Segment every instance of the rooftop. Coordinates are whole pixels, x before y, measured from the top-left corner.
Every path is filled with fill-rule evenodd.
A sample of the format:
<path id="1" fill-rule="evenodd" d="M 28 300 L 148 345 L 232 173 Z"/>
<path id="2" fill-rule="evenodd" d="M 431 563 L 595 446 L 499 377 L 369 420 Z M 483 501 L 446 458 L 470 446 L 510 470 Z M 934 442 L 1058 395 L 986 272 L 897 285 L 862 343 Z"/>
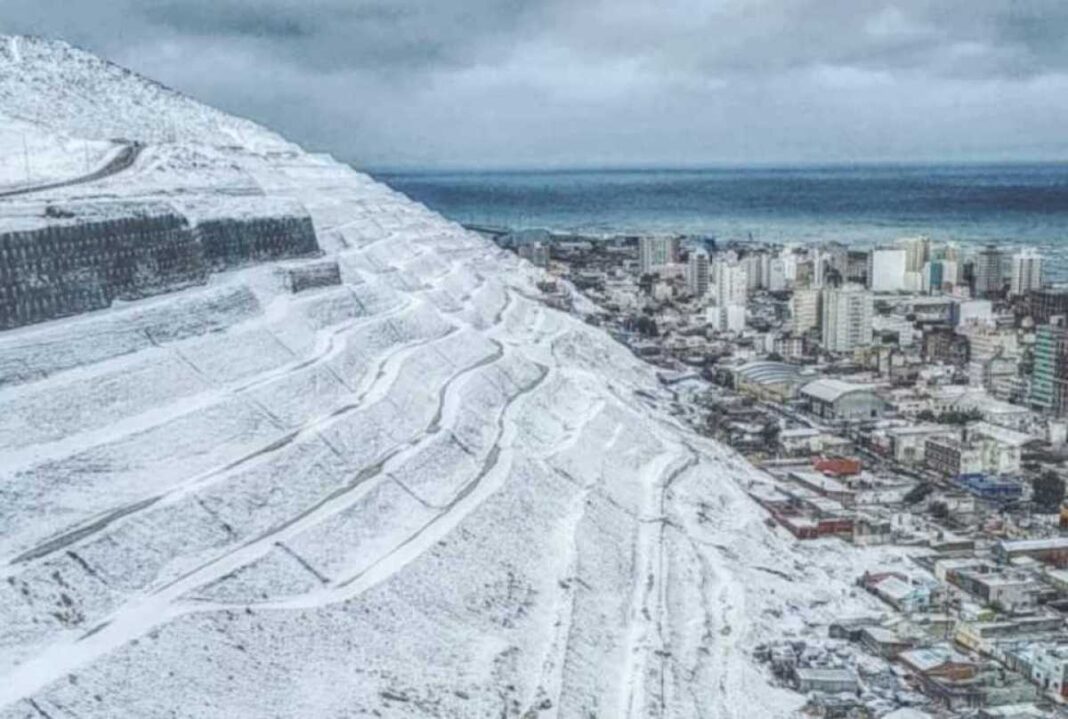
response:
<path id="1" fill-rule="evenodd" d="M 874 392 L 874 385 L 856 384 L 833 378 L 821 378 L 804 385 L 801 389 L 801 394 L 826 402 L 834 402 L 850 392 Z"/>
<path id="2" fill-rule="evenodd" d="M 1028 551 L 1064 549 L 1068 551 L 1068 537 L 1052 537 L 1050 538 L 1019 540 L 1007 540 L 999 542 L 998 545 L 1004 552 L 1024 552 Z"/>

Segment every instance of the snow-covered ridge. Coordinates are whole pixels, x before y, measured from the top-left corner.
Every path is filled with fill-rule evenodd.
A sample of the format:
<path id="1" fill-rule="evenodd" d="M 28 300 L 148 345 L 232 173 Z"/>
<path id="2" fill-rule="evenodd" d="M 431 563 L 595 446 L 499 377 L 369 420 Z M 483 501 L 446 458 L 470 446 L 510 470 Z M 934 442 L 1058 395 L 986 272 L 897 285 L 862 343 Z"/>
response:
<path id="1" fill-rule="evenodd" d="M 0 40 L 4 61 L 31 68 L 22 84 L 0 71 L 0 112 L 25 117 L 37 86 L 63 106 L 45 130 L 74 137 L 120 136 L 150 143 L 133 168 L 104 180 L 48 193 L 46 200 L 184 202 L 216 218 L 257 203 L 296 205 L 310 216 L 325 257 L 257 265 L 215 275 L 208 284 L 96 312 L 0 333 L 0 717 L 271 716 L 775 717 L 788 715 L 798 697 L 768 687 L 748 652 L 771 631 L 792 632 L 852 609 L 850 566 L 770 532 L 743 487 L 757 473 L 728 450 L 693 434 L 664 413 L 670 400 L 648 368 L 600 331 L 540 304 L 535 269 L 369 178 L 324 157 L 314 156 L 56 42 Z M 179 143 L 164 131 L 171 123 L 186 129 Z M 0 201 L 0 222 L 16 204 Z"/>
<path id="2" fill-rule="evenodd" d="M 0 42 L 0 106 L 6 116 L 82 138 L 103 141 L 119 138 L 150 143 L 173 142 L 193 142 L 217 145 L 237 145 L 264 150 L 293 149 L 291 144 L 253 122 L 236 118 L 203 105 L 181 94 L 64 42 L 33 37 L 5 37 Z"/>

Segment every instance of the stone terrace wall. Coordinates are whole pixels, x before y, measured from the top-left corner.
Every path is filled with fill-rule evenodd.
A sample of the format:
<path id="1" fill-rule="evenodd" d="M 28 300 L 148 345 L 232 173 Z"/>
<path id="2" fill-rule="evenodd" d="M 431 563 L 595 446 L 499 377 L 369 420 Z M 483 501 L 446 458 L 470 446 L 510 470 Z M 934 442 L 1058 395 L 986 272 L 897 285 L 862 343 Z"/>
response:
<path id="1" fill-rule="evenodd" d="M 209 273 L 252 262 L 317 254 L 319 249 L 309 217 L 260 218 L 206 221 L 192 229 L 185 218 L 176 214 L 120 218 L 54 226 L 22 232 L 0 233 L 0 331 L 108 307 L 115 299 L 132 300 L 205 283 Z"/>
<path id="2" fill-rule="evenodd" d="M 266 217 L 249 219 L 223 219 L 209 220 L 199 223 L 196 228 L 196 233 L 203 248 L 206 261 L 213 270 L 223 270 L 249 263 L 310 255 L 318 252 L 319 248 L 311 220 L 307 217 Z"/>

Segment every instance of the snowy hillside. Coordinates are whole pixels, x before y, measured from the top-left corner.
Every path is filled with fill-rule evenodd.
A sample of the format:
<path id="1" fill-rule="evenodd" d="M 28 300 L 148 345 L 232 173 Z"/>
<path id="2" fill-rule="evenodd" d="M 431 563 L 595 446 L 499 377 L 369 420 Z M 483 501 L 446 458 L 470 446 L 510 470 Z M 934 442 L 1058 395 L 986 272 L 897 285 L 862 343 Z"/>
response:
<path id="1" fill-rule="evenodd" d="M 132 167 L 100 180 L 0 201 L 0 222 L 51 202 L 142 199 L 208 217 L 297 206 L 311 217 L 323 256 L 252 265 L 216 274 L 205 284 L 80 315 L 0 332 L 0 717 L 440 717 L 772 717 L 789 715 L 801 697 L 768 685 L 749 653 L 758 642 L 864 608 L 852 591 L 853 555 L 833 544 L 798 545 L 769 529 L 743 488 L 758 473 L 729 451 L 690 432 L 665 414 L 669 399 L 647 367 L 603 333 L 539 303 L 535 269 L 344 165 L 302 152 L 249 122 L 232 119 L 62 44 L 0 38 L 0 112 L 67 138 L 140 140 L 148 144 Z"/>

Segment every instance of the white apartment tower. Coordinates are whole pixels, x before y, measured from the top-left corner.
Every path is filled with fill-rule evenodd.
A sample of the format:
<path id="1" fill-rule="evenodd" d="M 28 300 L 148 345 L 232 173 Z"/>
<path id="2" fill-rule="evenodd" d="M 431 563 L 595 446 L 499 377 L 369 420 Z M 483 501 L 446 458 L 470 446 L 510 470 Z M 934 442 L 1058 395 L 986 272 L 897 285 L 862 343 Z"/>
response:
<path id="1" fill-rule="evenodd" d="M 715 289 L 715 301 L 718 306 L 723 307 L 735 305 L 744 307 L 747 302 L 748 279 L 745 267 L 738 263 L 718 258 L 713 266 L 712 279 Z"/>
<path id="2" fill-rule="evenodd" d="M 822 298 L 822 344 L 824 349 L 831 352 L 845 353 L 850 352 L 859 347 L 870 345 L 872 341 L 873 305 L 872 294 L 859 287 L 851 285 L 838 289 L 825 289 Z"/>
<path id="3" fill-rule="evenodd" d="M 639 242 L 639 266 L 641 274 L 651 274 L 656 268 L 677 262 L 679 242 L 677 238 L 669 237 L 640 237 Z"/>
<path id="4" fill-rule="evenodd" d="M 810 330 L 819 328 L 821 321 L 821 291 L 817 289 L 798 289 L 794 292 L 791 302 L 794 332 L 798 334 L 803 334 Z"/>
<path id="5" fill-rule="evenodd" d="M 1042 258 L 1032 247 L 1015 254 L 1012 259 L 1011 295 L 1016 296 L 1025 295 L 1032 290 L 1040 289 L 1042 285 Z"/>
<path id="6" fill-rule="evenodd" d="M 772 292 L 779 292 L 783 291 L 787 288 L 787 284 L 785 263 L 782 257 L 774 257 L 769 260 L 767 267 L 766 282 L 766 288 Z"/>
<path id="7" fill-rule="evenodd" d="M 896 242 L 897 247 L 905 250 L 905 272 L 921 272 L 924 266 L 931 258 L 931 244 L 930 239 L 924 236 L 903 238 Z"/>
<path id="8" fill-rule="evenodd" d="M 875 248 L 869 254 L 868 277 L 869 288 L 874 292 L 898 292 L 906 289 L 906 277 L 907 253 L 905 249 L 897 248 Z"/>

